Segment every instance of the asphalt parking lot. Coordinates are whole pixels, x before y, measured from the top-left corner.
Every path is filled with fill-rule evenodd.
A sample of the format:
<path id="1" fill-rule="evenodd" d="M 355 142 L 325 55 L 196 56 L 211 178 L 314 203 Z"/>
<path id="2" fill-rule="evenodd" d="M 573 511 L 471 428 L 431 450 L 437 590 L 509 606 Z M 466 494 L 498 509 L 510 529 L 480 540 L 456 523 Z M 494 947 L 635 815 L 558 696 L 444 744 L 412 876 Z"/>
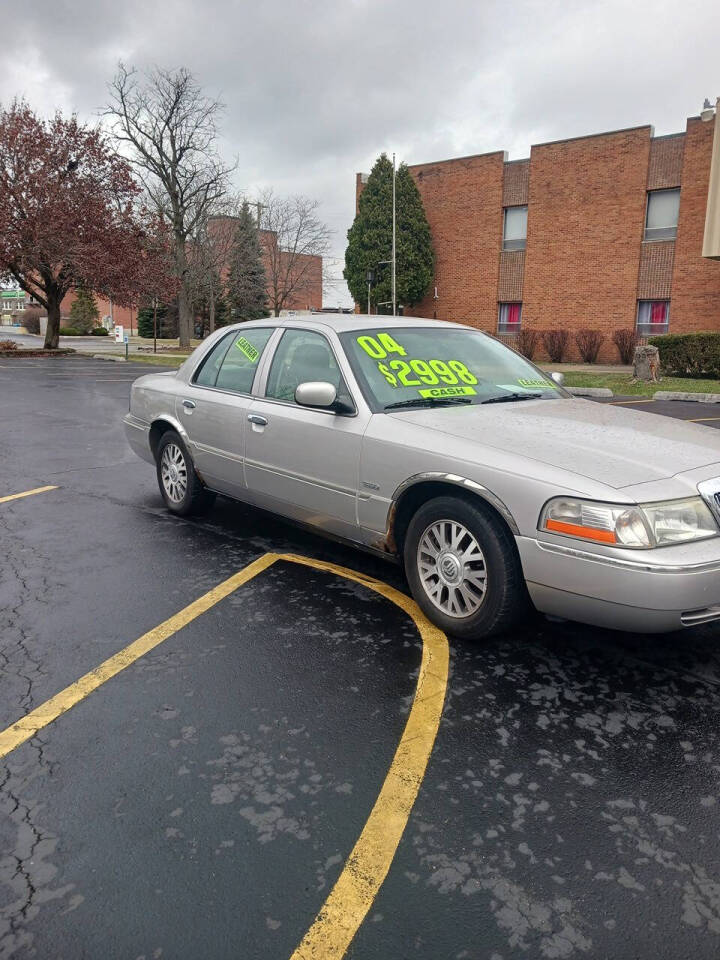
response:
<path id="1" fill-rule="evenodd" d="M 364 960 L 509 960 L 513 958 L 715 958 L 720 952 L 720 636 L 717 625 L 662 637 L 622 635 L 572 624 L 530 620 L 519 632 L 476 647 L 450 640 L 447 680 L 443 669 L 443 639 L 419 633 L 400 570 L 223 499 L 201 521 L 173 518 L 163 509 L 152 469 L 129 452 L 122 427 L 131 382 L 148 367 L 78 358 L 0 362 L 0 551 L 0 958 L 327 958 L 345 955 Z M 634 408 L 719 425 L 713 405 L 633 401 Z M 15 500 L 14 493 L 53 487 Z"/>

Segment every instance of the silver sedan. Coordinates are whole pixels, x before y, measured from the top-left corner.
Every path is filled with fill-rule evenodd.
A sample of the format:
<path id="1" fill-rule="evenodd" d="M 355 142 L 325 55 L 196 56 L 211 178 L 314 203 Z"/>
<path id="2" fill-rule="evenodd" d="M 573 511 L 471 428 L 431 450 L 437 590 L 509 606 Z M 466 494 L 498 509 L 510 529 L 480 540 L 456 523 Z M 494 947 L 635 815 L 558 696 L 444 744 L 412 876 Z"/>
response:
<path id="1" fill-rule="evenodd" d="M 152 373 L 135 381 L 125 425 L 131 448 L 156 467 L 160 491 L 169 510 L 182 515 L 207 509 L 221 493 L 403 563 L 412 594 L 429 618 L 448 633 L 475 639 L 510 628 L 532 604 L 543 613 L 604 626 L 645 632 L 666 631 L 720 619 L 720 431 L 568 396 L 556 381 L 492 337 L 462 325 L 410 318 L 323 315 L 249 322 L 219 329 L 174 373 Z"/>

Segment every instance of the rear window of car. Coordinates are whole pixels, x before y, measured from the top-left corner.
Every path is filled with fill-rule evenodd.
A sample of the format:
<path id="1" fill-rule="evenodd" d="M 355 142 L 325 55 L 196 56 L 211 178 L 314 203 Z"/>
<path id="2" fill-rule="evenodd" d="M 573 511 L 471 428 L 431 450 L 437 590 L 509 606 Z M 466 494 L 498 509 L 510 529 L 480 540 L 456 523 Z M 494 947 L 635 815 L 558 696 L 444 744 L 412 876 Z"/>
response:
<path id="1" fill-rule="evenodd" d="M 223 338 L 209 353 L 194 381 L 197 385 L 213 387 L 233 392 L 246 394 L 250 393 L 260 359 L 272 332 L 272 328 L 254 328 L 247 330 L 236 330 L 228 336 Z"/>

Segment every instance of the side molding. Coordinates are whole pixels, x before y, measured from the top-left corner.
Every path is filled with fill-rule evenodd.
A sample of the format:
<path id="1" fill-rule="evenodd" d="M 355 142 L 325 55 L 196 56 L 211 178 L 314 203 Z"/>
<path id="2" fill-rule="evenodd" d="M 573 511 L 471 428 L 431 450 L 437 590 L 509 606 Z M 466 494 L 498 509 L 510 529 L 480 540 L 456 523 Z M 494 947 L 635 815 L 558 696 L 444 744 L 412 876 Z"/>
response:
<path id="1" fill-rule="evenodd" d="M 412 476 L 403 482 L 395 491 L 391 500 L 395 505 L 403 493 L 413 486 L 426 481 L 439 481 L 453 484 L 470 491 L 483 499 L 495 508 L 507 522 L 513 534 L 520 536 L 519 529 L 510 511 L 504 502 L 491 491 L 477 482 L 457 475 L 438 472 L 427 472 Z"/>

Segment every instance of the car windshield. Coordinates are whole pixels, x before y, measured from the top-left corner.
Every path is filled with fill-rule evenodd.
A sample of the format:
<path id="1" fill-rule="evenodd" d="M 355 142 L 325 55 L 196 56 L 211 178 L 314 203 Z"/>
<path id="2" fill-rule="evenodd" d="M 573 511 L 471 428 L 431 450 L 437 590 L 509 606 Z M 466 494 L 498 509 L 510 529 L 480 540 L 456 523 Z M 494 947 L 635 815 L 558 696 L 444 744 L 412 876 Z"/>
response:
<path id="1" fill-rule="evenodd" d="M 405 328 L 392 327 L 358 330 L 341 334 L 341 340 L 366 396 L 374 410 L 406 408 L 463 402 L 475 404 L 536 398 L 549 399 L 568 396 L 553 380 L 528 361 L 493 338 L 471 329 L 412 326 Z"/>

